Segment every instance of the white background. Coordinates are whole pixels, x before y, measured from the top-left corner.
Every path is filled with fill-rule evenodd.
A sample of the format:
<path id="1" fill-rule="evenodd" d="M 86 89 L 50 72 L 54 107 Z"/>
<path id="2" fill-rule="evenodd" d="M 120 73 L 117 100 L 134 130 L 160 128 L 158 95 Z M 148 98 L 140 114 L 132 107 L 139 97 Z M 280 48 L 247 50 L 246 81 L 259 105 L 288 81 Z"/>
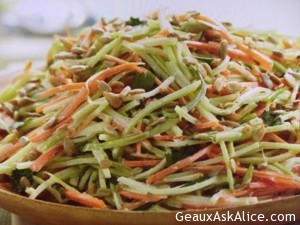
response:
<path id="1" fill-rule="evenodd" d="M 131 16 L 142 16 L 161 7 L 167 7 L 169 12 L 173 13 L 195 10 L 207 15 L 220 21 L 230 22 L 237 27 L 252 27 L 261 30 L 275 30 L 280 33 L 295 36 L 300 36 L 300 0 L 84 0 L 83 3 L 89 6 L 94 15 L 107 17 L 109 18 L 119 16 L 125 19 Z"/>

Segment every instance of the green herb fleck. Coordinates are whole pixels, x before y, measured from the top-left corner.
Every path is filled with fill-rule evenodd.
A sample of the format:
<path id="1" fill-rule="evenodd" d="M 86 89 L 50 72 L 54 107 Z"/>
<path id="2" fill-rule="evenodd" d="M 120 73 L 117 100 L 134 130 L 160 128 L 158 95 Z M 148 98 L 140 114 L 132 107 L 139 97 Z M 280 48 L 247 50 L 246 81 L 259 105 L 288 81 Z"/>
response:
<path id="1" fill-rule="evenodd" d="M 145 25 L 146 23 L 146 21 L 141 20 L 138 18 L 130 17 L 130 19 L 124 23 L 126 24 L 124 25 L 136 26 L 141 25 Z"/>
<path id="2" fill-rule="evenodd" d="M 145 91 L 149 91 L 153 89 L 154 85 L 155 77 L 150 71 L 147 71 L 146 73 L 135 76 L 130 86 L 133 89 L 141 88 L 145 90 Z"/>
<path id="3" fill-rule="evenodd" d="M 12 171 L 12 174 L 10 178 L 10 181 L 13 187 L 14 191 L 18 192 L 16 193 L 24 194 L 25 189 L 20 182 L 22 177 L 25 177 L 28 181 L 32 182 L 33 180 L 33 172 L 29 169 L 16 170 L 18 169 Z"/>
<path id="4" fill-rule="evenodd" d="M 275 116 L 273 115 L 268 111 L 264 111 L 262 117 L 263 120 L 265 124 L 269 126 L 273 126 L 282 124 L 282 121 L 280 117 L 279 116 Z"/>

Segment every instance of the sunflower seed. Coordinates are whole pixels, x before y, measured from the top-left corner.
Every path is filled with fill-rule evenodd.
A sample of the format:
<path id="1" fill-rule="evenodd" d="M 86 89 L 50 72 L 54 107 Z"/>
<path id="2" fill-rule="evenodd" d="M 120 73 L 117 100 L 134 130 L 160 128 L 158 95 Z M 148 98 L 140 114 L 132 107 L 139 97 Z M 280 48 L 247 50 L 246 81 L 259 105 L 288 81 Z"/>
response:
<path id="1" fill-rule="evenodd" d="M 108 102 L 112 107 L 117 109 L 117 108 L 121 107 L 123 103 L 118 94 L 116 94 L 109 92 L 103 92 L 103 95 Z"/>
<path id="2" fill-rule="evenodd" d="M 75 154 L 76 152 L 75 146 L 74 145 L 72 141 L 67 137 L 65 139 L 64 137 L 63 144 L 64 152 L 69 156 L 71 156 Z"/>
<path id="3" fill-rule="evenodd" d="M 269 35 L 268 37 L 268 41 L 276 45 L 277 43 L 278 45 L 278 40 L 274 37 Z"/>
<path id="4" fill-rule="evenodd" d="M 226 40 L 222 40 L 220 44 L 219 53 L 221 59 L 225 59 L 226 55 L 227 55 L 228 45 L 227 41 Z"/>
<path id="5" fill-rule="evenodd" d="M 274 83 L 277 85 L 280 85 L 281 83 L 280 77 L 279 79 L 276 75 L 275 75 L 271 73 L 269 74 L 270 78 L 273 82 Z"/>
<path id="6" fill-rule="evenodd" d="M 72 65 L 69 69 L 74 72 L 75 72 L 75 73 L 84 71 L 88 69 L 88 66 L 82 65 Z"/>
<path id="7" fill-rule="evenodd" d="M 240 124 L 236 122 L 228 120 L 224 120 L 226 121 L 220 121 L 220 124 L 223 125 L 230 127 L 234 127 L 233 128 L 240 126 Z"/>
<path id="8" fill-rule="evenodd" d="M 71 51 L 72 51 L 73 54 L 80 54 L 78 55 L 85 53 L 86 53 L 87 50 L 83 48 L 79 47 L 75 46 L 77 47 L 73 47 Z"/>
<path id="9" fill-rule="evenodd" d="M 112 166 L 112 164 L 111 160 L 101 160 L 100 165 L 100 167 L 104 169 L 104 168 L 108 168 Z"/>
<path id="10" fill-rule="evenodd" d="M 274 85 L 270 77 L 267 73 L 261 73 L 261 76 L 263 81 L 269 89 L 273 89 Z"/>
<path id="11" fill-rule="evenodd" d="M 57 118 L 56 120 L 56 117 L 52 117 L 45 123 L 44 128 L 44 130 L 46 130 L 54 126 L 56 122 Z"/>
<path id="12" fill-rule="evenodd" d="M 133 41 L 133 36 L 132 35 L 124 34 L 124 36 L 123 34 L 121 38 L 124 40 L 129 41 Z"/>
<path id="13" fill-rule="evenodd" d="M 30 182 L 27 178 L 23 176 L 22 178 L 21 176 L 20 183 L 20 184 L 23 188 L 30 187 L 31 183 Z"/>
<path id="14" fill-rule="evenodd" d="M 102 28 L 98 27 L 93 27 L 92 30 L 93 33 L 96 34 L 101 35 L 105 33 L 105 32 Z"/>
<path id="15" fill-rule="evenodd" d="M 263 125 L 259 128 L 259 129 L 255 131 L 252 138 L 253 138 L 253 141 L 258 142 L 262 140 L 266 132 L 265 133 L 265 129 Z"/>
<path id="16" fill-rule="evenodd" d="M 275 50 L 271 53 L 274 55 L 274 56 L 282 58 L 283 57 L 283 53 L 279 51 Z"/>
<path id="17" fill-rule="evenodd" d="M 227 79 L 225 77 L 221 76 L 219 76 L 215 81 L 213 85 L 213 87 L 218 91 L 216 92 L 220 92 L 226 85 L 226 83 Z"/>
<path id="18" fill-rule="evenodd" d="M 105 92 L 111 92 L 112 90 L 111 86 L 104 81 L 99 81 L 98 83 L 98 87 L 99 89 L 102 93 Z"/>
<path id="19" fill-rule="evenodd" d="M 268 163 L 266 162 L 258 165 L 257 166 L 258 171 L 259 170 L 263 170 L 267 169 Z"/>
<path id="20" fill-rule="evenodd" d="M 100 41 L 105 44 L 106 44 L 112 41 L 111 37 L 107 35 L 103 35 L 100 37 Z"/>
<path id="21" fill-rule="evenodd" d="M 55 59 L 61 60 L 68 59 L 75 59 L 76 57 L 77 56 L 70 52 L 60 52 L 55 55 Z"/>
<path id="22" fill-rule="evenodd" d="M 186 64 L 197 64 L 198 62 L 194 57 L 188 56 L 183 58 L 183 62 Z"/>
<path id="23" fill-rule="evenodd" d="M 21 88 L 18 93 L 21 97 L 23 97 L 27 96 L 27 91 L 23 88 Z"/>
<path id="24" fill-rule="evenodd" d="M 86 57 L 89 57 L 95 53 L 93 52 L 97 49 L 96 48 L 93 44 L 93 46 L 91 46 L 88 50 L 86 54 Z"/>
<path id="25" fill-rule="evenodd" d="M 23 146 L 27 145 L 30 141 L 30 139 L 26 136 L 22 136 L 19 140 L 20 144 Z"/>

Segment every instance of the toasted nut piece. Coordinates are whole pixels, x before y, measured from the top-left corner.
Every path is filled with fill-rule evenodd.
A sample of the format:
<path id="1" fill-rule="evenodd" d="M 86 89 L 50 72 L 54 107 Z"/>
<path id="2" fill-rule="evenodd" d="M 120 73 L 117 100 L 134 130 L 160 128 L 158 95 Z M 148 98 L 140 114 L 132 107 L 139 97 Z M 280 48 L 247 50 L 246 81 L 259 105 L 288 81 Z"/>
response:
<path id="1" fill-rule="evenodd" d="M 21 176 L 20 183 L 20 184 L 23 188 L 30 187 L 31 183 L 30 182 L 27 178 L 23 176 L 22 178 Z"/>
<path id="2" fill-rule="evenodd" d="M 104 81 L 99 81 L 98 83 L 98 87 L 101 92 L 111 92 L 112 90 L 111 86 Z"/>
<path id="3" fill-rule="evenodd" d="M 269 75 L 265 73 L 261 73 L 261 76 L 263 81 L 269 89 L 272 89 L 274 86 L 274 84 L 271 79 Z"/>
<path id="4" fill-rule="evenodd" d="M 80 54 L 78 55 L 85 53 L 86 53 L 87 50 L 83 48 L 79 47 L 75 46 L 77 47 L 73 47 L 71 51 L 72 51 L 73 54 Z"/>
<path id="5" fill-rule="evenodd" d="M 253 141 L 258 142 L 262 140 L 265 134 L 265 130 L 264 126 L 261 126 L 259 129 L 254 132 L 253 137 Z"/>
<path id="6" fill-rule="evenodd" d="M 226 40 L 222 40 L 220 44 L 219 53 L 221 59 L 224 59 L 226 57 L 228 48 L 228 44 Z"/>
<path id="7" fill-rule="evenodd" d="M 56 120 L 56 117 L 52 117 L 45 123 L 44 128 L 46 130 L 54 126 L 56 122 L 57 118 Z"/>
<path id="8" fill-rule="evenodd" d="M 283 57 L 283 53 L 279 51 L 275 51 L 277 50 L 273 51 L 272 53 L 274 56 L 282 58 Z"/>
<path id="9" fill-rule="evenodd" d="M 76 57 L 77 56 L 72 53 L 68 52 L 60 52 L 55 55 L 55 59 L 61 60 L 66 59 L 75 59 Z"/>
<path id="10" fill-rule="evenodd" d="M 20 144 L 23 146 L 27 145 L 30 141 L 28 137 L 26 136 L 22 136 L 19 140 Z"/>
<path id="11" fill-rule="evenodd" d="M 103 94 L 106 99 L 112 107 L 117 109 L 117 108 L 121 107 L 123 103 L 118 94 L 115 94 L 111 92 L 103 92 Z"/>
<path id="12" fill-rule="evenodd" d="M 71 71 L 77 73 L 75 72 L 80 72 L 84 71 L 88 69 L 88 66 L 82 65 L 72 65 L 70 68 Z"/>

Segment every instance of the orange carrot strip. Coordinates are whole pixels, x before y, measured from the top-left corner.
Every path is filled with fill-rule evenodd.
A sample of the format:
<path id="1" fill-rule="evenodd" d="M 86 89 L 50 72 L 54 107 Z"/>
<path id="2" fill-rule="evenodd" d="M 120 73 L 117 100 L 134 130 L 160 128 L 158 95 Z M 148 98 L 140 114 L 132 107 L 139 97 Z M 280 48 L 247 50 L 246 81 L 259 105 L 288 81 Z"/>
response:
<path id="1" fill-rule="evenodd" d="M 125 160 L 124 163 L 125 166 L 128 167 L 149 167 L 154 166 L 160 163 L 162 161 L 160 160 L 143 160 L 129 161 Z"/>
<path id="2" fill-rule="evenodd" d="M 87 92 L 86 88 L 82 88 L 73 98 L 73 100 L 71 102 L 61 113 L 58 118 L 58 122 L 62 122 L 62 121 L 67 119 L 67 118 L 71 117 L 71 116 L 76 109 L 86 100 L 87 96 Z"/>
<path id="3" fill-rule="evenodd" d="M 220 45 L 219 43 L 213 42 L 206 43 L 202 42 L 192 41 L 185 41 L 189 48 L 195 48 L 202 51 L 206 51 L 211 53 L 213 54 L 217 54 L 219 53 Z M 247 62 L 253 62 L 253 60 L 250 56 L 243 52 L 239 50 L 235 49 L 228 48 L 227 53 L 230 57 L 236 60 L 239 60 Z"/>
<path id="4" fill-rule="evenodd" d="M 56 98 L 55 98 L 49 102 L 48 102 L 37 107 L 36 108 L 36 112 L 39 113 L 43 112 L 44 109 L 50 106 L 66 99 L 67 98 L 69 97 L 65 96 L 61 96 Z"/>
<path id="5" fill-rule="evenodd" d="M 241 119 L 241 116 L 239 114 L 235 113 L 232 113 L 228 115 L 228 117 L 230 120 L 237 121 Z"/>
<path id="6" fill-rule="evenodd" d="M 140 194 L 124 190 L 122 190 L 121 192 L 120 190 L 120 195 L 124 196 L 124 197 L 137 200 L 141 200 L 145 202 L 156 202 L 167 198 L 167 196 L 162 196 L 146 194 Z"/>
<path id="7" fill-rule="evenodd" d="M 33 131 L 29 134 L 27 136 L 30 140 L 31 142 L 38 143 L 43 141 L 52 136 L 55 131 L 55 130 L 59 129 L 63 126 L 72 122 L 73 120 L 72 118 L 68 118 L 60 123 L 54 127 L 50 129 L 44 130 L 43 131 L 42 127 L 37 129 Z"/>
<path id="8" fill-rule="evenodd" d="M 63 151 L 63 147 L 61 146 L 56 146 L 52 148 L 45 153 L 41 155 L 35 160 L 31 166 L 31 170 L 35 172 L 39 172 L 45 165 L 53 160 L 55 156 L 56 155 Z"/>
<path id="9" fill-rule="evenodd" d="M 63 192 L 66 196 L 68 198 L 71 200 L 86 206 L 94 208 L 98 208 L 102 209 L 106 207 L 105 203 L 101 200 L 90 195 L 86 193 L 82 193 L 74 191 L 66 190 L 66 188 Z"/>
<path id="10" fill-rule="evenodd" d="M 221 201 L 225 201 L 229 198 L 234 197 L 240 197 L 249 195 L 252 192 L 248 189 L 237 189 L 239 190 L 235 190 L 232 192 L 221 196 L 220 199 Z"/>
<path id="11" fill-rule="evenodd" d="M 169 29 L 167 28 L 165 29 L 160 31 L 156 34 L 152 37 L 167 37 L 170 33 Z"/>
<path id="12" fill-rule="evenodd" d="M 42 93 L 41 94 L 42 97 L 48 97 L 54 95 L 58 93 L 63 93 L 61 92 L 69 91 L 78 90 L 85 86 L 85 83 L 83 82 L 79 82 L 81 83 L 74 83 L 62 85 L 55 87 L 52 88 Z"/>
<path id="13" fill-rule="evenodd" d="M 105 80 L 115 75 L 128 70 L 136 70 L 141 63 L 125 63 L 127 64 L 123 64 L 113 67 L 114 68 L 109 68 L 98 73 L 95 78 L 90 81 L 88 85 L 89 89 L 92 93 L 96 90 L 97 90 L 98 82 L 98 81 Z"/>
<path id="14" fill-rule="evenodd" d="M 9 150 L 2 152 L 1 151 L 0 158 L 0 162 L 2 162 L 14 154 L 20 150 L 21 146 L 22 145 L 18 142 L 14 144 Z"/>
<path id="15" fill-rule="evenodd" d="M 221 24 L 216 23 L 216 22 L 209 18 L 201 14 L 196 16 L 196 19 L 201 20 L 202 20 L 218 27 L 219 27 L 220 30 L 219 30 L 224 38 L 230 43 L 233 43 L 233 40 L 231 35 L 225 27 Z"/>
<path id="16" fill-rule="evenodd" d="M 199 123 L 195 124 L 194 128 L 197 130 L 201 130 L 209 128 L 215 128 L 219 126 L 219 122 L 217 121 L 209 121 L 207 122 Z"/>
<path id="17" fill-rule="evenodd" d="M 183 135 L 179 136 L 175 136 L 167 134 L 165 135 L 159 135 L 153 136 L 153 139 L 156 141 L 174 141 L 174 139 L 186 140 L 185 139 L 189 136 Z"/>
<path id="18" fill-rule="evenodd" d="M 196 153 L 195 154 L 177 162 L 169 167 L 153 175 L 149 178 L 146 180 L 147 184 L 151 184 L 163 178 L 168 175 L 173 173 L 189 165 L 195 161 L 201 158 L 206 155 L 208 151 L 214 147 L 214 145 L 212 144 L 200 150 Z"/>
<path id="19" fill-rule="evenodd" d="M 252 49 L 244 45 L 245 44 L 238 43 L 238 48 L 240 49 L 247 54 L 249 54 L 253 59 L 259 63 L 261 68 L 262 68 L 268 72 L 271 72 L 273 67 L 273 61 L 268 57 L 262 53 L 255 49 Z"/>
<path id="20" fill-rule="evenodd" d="M 294 178 L 288 175 L 284 175 L 273 172 L 267 171 L 262 171 L 254 170 L 253 173 L 253 179 L 259 180 L 271 184 L 276 187 L 283 187 L 287 189 L 299 190 L 300 188 L 300 182 L 295 181 Z M 243 176 L 247 172 L 247 168 L 236 167 L 236 173 Z"/>
<path id="21" fill-rule="evenodd" d="M 270 139 L 276 142 L 282 143 L 286 143 L 286 141 L 281 138 L 277 135 L 273 133 L 268 133 L 267 136 L 271 138 Z"/>
<path id="22" fill-rule="evenodd" d="M 203 166 L 194 166 L 183 168 L 183 171 L 190 171 L 205 172 L 211 171 L 219 169 L 224 169 L 225 167 L 225 165 L 205 165 Z"/>
<path id="23" fill-rule="evenodd" d="M 122 64 L 130 63 L 124 60 L 111 55 L 105 55 L 105 58 L 110 61 L 116 62 L 116 63 L 121 65 Z M 139 73 L 143 73 L 144 71 L 144 69 L 139 67 L 137 67 L 136 66 L 135 71 Z"/>

